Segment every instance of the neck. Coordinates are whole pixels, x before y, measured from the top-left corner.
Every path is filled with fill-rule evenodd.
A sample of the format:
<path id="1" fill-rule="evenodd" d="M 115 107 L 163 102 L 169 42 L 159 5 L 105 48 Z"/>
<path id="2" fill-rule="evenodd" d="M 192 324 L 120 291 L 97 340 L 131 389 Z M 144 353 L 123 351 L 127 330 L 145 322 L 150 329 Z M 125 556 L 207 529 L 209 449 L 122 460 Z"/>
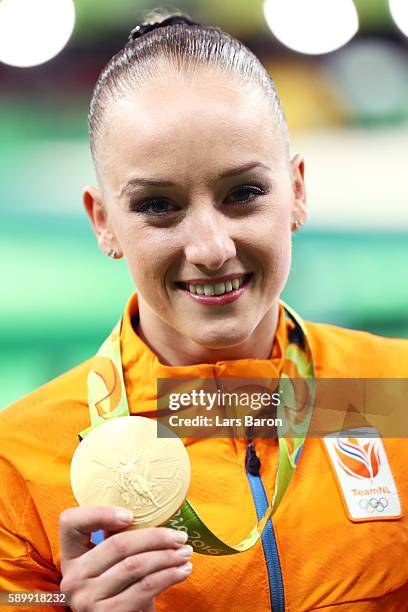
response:
<path id="1" fill-rule="evenodd" d="M 247 339 L 237 345 L 219 348 L 212 348 L 201 345 L 180 333 L 166 323 L 144 304 L 139 295 L 139 321 L 136 332 L 145 344 L 156 354 L 163 365 L 178 366 L 186 366 L 201 363 L 215 363 L 219 361 L 224 361 L 244 359 L 270 359 L 278 323 L 279 311 L 279 305 L 278 301 L 270 308 Z"/>

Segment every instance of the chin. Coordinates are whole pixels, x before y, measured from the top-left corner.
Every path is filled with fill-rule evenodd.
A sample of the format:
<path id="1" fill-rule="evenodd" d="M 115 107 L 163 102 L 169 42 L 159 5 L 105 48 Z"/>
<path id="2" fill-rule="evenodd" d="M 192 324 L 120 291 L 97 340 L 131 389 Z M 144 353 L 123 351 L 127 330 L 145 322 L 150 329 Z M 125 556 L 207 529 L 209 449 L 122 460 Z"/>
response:
<path id="1" fill-rule="evenodd" d="M 222 325 L 218 324 L 217 329 L 202 332 L 199 336 L 195 334 L 191 336 L 192 340 L 201 346 L 210 349 L 227 349 L 239 345 L 247 340 L 250 332 L 246 333 L 242 326 L 235 329 L 222 329 Z"/>

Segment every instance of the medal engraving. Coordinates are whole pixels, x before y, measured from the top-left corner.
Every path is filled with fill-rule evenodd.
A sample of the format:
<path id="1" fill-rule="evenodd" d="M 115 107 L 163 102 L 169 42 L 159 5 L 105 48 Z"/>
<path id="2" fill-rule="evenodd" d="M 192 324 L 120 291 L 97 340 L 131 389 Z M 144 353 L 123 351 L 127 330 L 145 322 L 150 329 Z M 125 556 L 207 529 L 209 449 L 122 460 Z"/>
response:
<path id="1" fill-rule="evenodd" d="M 190 469 L 188 456 L 183 444 L 178 438 L 157 438 L 155 421 L 141 417 L 123 417 L 105 423 L 97 428 L 86 437 L 75 452 L 71 467 L 71 481 L 75 497 L 80 505 L 98 505 L 126 507 L 131 510 L 134 516 L 132 523 L 134 527 L 142 527 L 159 525 L 167 521 L 178 509 L 186 497 L 190 476 Z"/>

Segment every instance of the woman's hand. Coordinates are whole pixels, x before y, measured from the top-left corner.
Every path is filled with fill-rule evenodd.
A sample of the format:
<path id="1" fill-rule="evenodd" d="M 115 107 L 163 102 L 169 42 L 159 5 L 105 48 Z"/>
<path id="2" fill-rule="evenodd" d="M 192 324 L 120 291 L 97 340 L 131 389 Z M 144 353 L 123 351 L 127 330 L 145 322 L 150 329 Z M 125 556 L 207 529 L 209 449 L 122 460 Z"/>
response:
<path id="1" fill-rule="evenodd" d="M 61 567 L 63 578 L 61 582 L 60 589 L 68 594 L 70 608 L 76 612 L 90 611 L 95 612 L 111 611 L 124 612 L 151 612 L 155 610 L 154 597 L 172 585 L 182 581 L 188 577 L 191 572 L 190 558 L 192 553 L 192 547 L 184 545 L 188 535 L 184 532 L 166 528 L 148 528 L 117 533 L 130 525 L 132 517 L 130 511 L 109 507 L 76 507 L 65 510 L 60 516 Z M 99 545 L 90 547 L 90 533 L 100 529 L 113 533 Z"/>

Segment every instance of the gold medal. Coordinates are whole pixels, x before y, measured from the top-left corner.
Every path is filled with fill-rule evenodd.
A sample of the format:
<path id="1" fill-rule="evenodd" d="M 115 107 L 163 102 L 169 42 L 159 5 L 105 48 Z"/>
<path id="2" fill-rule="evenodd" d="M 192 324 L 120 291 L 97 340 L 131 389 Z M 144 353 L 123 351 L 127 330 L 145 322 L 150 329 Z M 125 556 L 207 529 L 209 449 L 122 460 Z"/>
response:
<path id="1" fill-rule="evenodd" d="M 108 420 L 89 432 L 76 449 L 71 462 L 71 484 L 74 495 L 79 505 L 97 505 L 123 507 L 132 511 L 133 515 L 132 528 L 142 528 L 162 525 L 177 512 L 186 498 L 190 482 L 191 470 L 188 454 L 181 440 L 169 430 L 154 420 L 136 416 L 127 416 Z M 157 437 L 159 432 L 169 437 Z"/>

